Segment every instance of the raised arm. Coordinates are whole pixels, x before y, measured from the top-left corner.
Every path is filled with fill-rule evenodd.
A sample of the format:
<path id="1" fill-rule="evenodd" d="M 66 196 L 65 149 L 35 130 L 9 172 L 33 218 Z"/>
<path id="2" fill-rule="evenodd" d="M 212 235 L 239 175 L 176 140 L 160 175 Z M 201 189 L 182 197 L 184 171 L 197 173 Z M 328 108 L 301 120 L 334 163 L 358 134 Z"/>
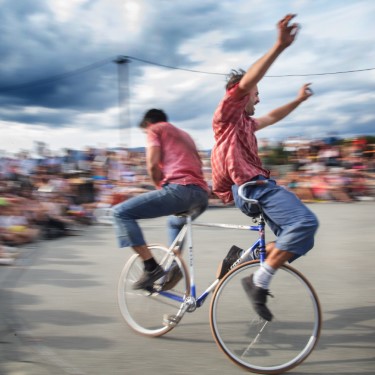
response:
<path id="1" fill-rule="evenodd" d="M 266 115 L 256 119 L 257 125 L 257 131 L 265 127 L 273 124 L 279 121 L 284 118 L 288 115 L 295 109 L 304 101 L 308 99 L 313 93 L 309 86 L 312 84 L 308 83 L 302 86 L 299 91 L 296 99 L 284 105 L 273 110 Z"/>
<path id="2" fill-rule="evenodd" d="M 289 24 L 290 22 L 296 15 L 292 14 L 288 14 L 281 20 L 277 23 L 278 33 L 277 41 L 269 51 L 251 66 L 242 78 L 236 91 L 236 96 L 242 97 L 248 94 L 258 83 L 263 77 L 276 59 L 286 48 L 292 44 L 295 39 L 299 27 L 297 23 Z"/>

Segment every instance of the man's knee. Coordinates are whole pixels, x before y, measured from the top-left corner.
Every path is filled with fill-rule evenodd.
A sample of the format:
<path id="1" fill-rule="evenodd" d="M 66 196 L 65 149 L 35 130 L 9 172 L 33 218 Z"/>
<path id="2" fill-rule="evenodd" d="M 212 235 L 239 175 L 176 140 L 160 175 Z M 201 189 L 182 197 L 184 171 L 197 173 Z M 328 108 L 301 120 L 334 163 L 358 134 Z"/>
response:
<path id="1" fill-rule="evenodd" d="M 124 203 L 120 203 L 112 207 L 112 214 L 115 219 L 120 219 L 125 220 L 129 218 L 130 218 L 128 212 L 126 205 L 122 204 Z"/>

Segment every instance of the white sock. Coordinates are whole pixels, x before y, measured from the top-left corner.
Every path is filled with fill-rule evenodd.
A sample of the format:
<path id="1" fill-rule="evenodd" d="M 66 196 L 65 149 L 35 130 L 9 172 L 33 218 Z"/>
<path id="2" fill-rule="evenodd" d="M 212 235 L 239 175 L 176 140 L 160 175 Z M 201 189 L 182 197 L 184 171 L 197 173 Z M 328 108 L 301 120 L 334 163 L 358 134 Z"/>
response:
<path id="1" fill-rule="evenodd" d="M 257 286 L 267 290 L 269 289 L 269 285 L 273 275 L 275 274 L 276 270 L 270 266 L 265 262 L 264 262 L 258 270 L 254 273 L 253 280 L 254 284 Z"/>

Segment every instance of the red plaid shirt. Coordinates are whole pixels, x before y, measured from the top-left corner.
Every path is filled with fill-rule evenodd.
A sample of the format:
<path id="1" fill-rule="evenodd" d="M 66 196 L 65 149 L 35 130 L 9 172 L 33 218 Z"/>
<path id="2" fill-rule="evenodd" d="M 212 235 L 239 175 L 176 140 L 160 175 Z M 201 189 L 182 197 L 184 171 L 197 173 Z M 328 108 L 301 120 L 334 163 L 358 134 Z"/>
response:
<path id="1" fill-rule="evenodd" d="M 240 185 L 259 175 L 269 178 L 270 172 L 266 169 L 262 168 L 262 164 L 258 154 L 257 140 L 255 136 L 256 126 L 256 121 L 247 115 L 245 111 L 245 107 L 249 99 L 249 95 L 239 99 L 234 99 L 233 94 L 237 87 L 235 86 L 226 92 L 225 96 L 218 106 L 214 114 L 213 123 L 215 142 L 211 155 L 213 191 L 223 202 L 227 203 L 233 200 L 231 188 L 233 184 Z"/>

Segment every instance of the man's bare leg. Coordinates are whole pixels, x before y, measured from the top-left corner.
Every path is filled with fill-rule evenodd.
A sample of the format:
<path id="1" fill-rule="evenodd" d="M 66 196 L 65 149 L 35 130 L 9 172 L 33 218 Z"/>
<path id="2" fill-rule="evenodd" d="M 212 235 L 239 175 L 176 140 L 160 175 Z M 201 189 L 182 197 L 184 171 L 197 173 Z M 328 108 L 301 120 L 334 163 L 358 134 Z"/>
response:
<path id="1" fill-rule="evenodd" d="M 261 266 L 254 274 L 254 284 L 259 287 L 268 290 L 269 284 L 273 276 L 277 269 L 281 266 L 287 261 L 293 257 L 293 253 L 281 250 L 277 248 L 275 242 L 270 242 L 266 247 L 267 256 L 265 262 Z"/>
<path id="2" fill-rule="evenodd" d="M 293 253 L 281 250 L 279 250 L 276 246 L 275 242 L 272 242 L 267 244 L 266 249 L 267 254 L 266 263 L 275 270 L 277 269 L 290 259 L 293 257 Z"/>
<path id="3" fill-rule="evenodd" d="M 133 250 L 138 253 L 143 260 L 146 261 L 152 258 L 152 255 L 147 245 L 140 245 L 138 246 L 133 246 Z"/>
<path id="4" fill-rule="evenodd" d="M 276 246 L 274 241 L 266 245 L 267 259 L 256 272 L 248 277 L 242 278 L 242 284 L 251 301 L 256 312 L 264 319 L 268 321 L 272 321 L 273 315 L 266 305 L 268 294 L 269 296 L 268 286 L 276 270 L 287 261 L 292 258 L 293 254 L 292 253 L 280 250 Z"/>

